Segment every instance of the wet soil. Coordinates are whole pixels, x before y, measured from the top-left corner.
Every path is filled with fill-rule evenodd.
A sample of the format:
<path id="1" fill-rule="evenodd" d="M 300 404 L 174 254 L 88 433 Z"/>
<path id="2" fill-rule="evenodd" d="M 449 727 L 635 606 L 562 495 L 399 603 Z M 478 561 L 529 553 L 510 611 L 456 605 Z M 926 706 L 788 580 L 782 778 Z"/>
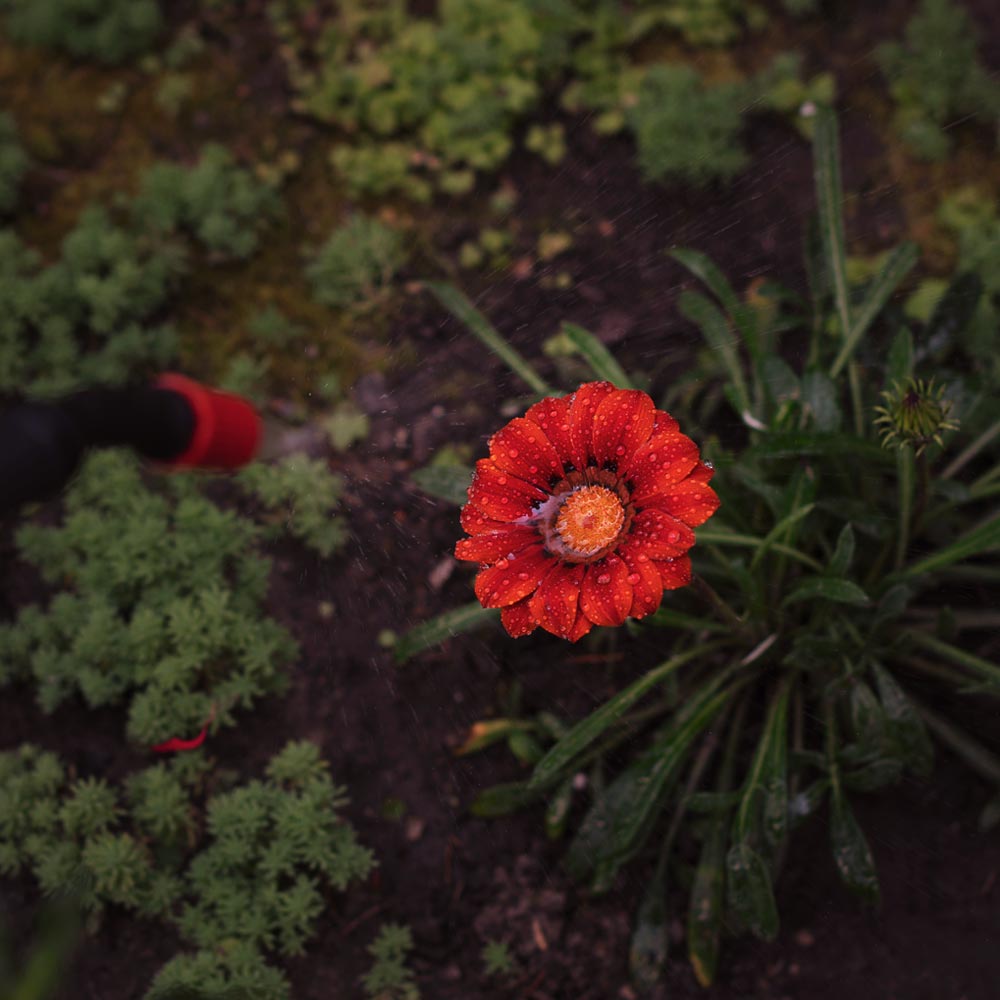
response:
<path id="1" fill-rule="evenodd" d="M 591 897 L 560 868 L 561 846 L 545 839 L 538 809 L 491 821 L 472 818 L 466 807 L 479 790 L 525 773 L 502 749 L 460 759 L 452 753 L 471 723 L 493 714 L 515 681 L 523 687 L 525 708 L 579 717 L 662 653 L 663 634 L 616 638 L 614 652 L 586 644 L 572 648 L 541 635 L 515 643 L 492 631 L 454 640 L 400 668 L 377 640 L 384 628 L 399 631 L 471 598 L 471 570 L 452 561 L 458 512 L 411 489 L 407 476 L 446 443 L 468 443 L 480 455 L 507 402 L 523 395 L 524 386 L 415 289 L 397 300 L 387 333 L 389 347 L 420 361 L 366 374 L 355 386 L 354 399 L 373 417 L 372 435 L 350 455 L 330 458 L 349 483 L 345 509 L 351 537 L 344 551 L 325 561 L 290 543 L 275 546 L 270 610 L 302 644 L 289 693 L 262 706 L 212 742 L 219 765 L 253 775 L 290 737 L 316 740 L 352 799 L 345 813 L 380 861 L 368 883 L 332 898 L 305 956 L 287 964 L 298 1000 L 360 998 L 367 946 L 384 920 L 409 924 L 416 946 L 412 961 L 422 996 L 431 1000 L 635 1000 L 626 967 L 629 927 L 651 861 L 639 858 L 605 897 Z M 698 194 L 641 185 L 626 139 L 598 140 L 581 121 L 567 121 L 570 155 L 557 169 L 517 157 L 504 174 L 521 195 L 515 213 L 525 224 L 511 256 L 527 256 L 538 234 L 552 227 L 572 233 L 573 246 L 556 260 L 469 278 L 466 286 L 504 334 L 533 358 L 563 318 L 585 324 L 613 348 L 626 366 L 652 373 L 654 391 L 662 392 L 699 344 L 671 305 L 687 277 L 663 253 L 670 246 L 693 246 L 711 255 L 741 290 L 757 278 L 777 278 L 803 292 L 802 226 L 813 206 L 809 145 L 781 122 L 757 118 L 746 136 L 756 165 L 729 185 Z M 865 909 L 842 887 L 832 866 L 824 816 L 815 817 L 797 834 L 777 890 L 783 930 L 772 944 L 741 938 L 727 941 L 718 984 L 707 992 L 698 987 L 684 957 L 682 889 L 671 893 L 672 955 L 657 997 L 955 1000 L 989 1000 L 997 995 L 1000 840 L 976 827 L 988 791 L 943 752 L 931 780 L 856 799 L 855 809 L 875 852 L 884 898 L 879 912 Z M 914 5 L 842 3 L 836 36 L 799 37 L 810 57 L 819 62 L 824 45 L 834 52 L 845 102 L 841 123 L 852 252 L 876 252 L 910 229 L 906 184 L 893 176 L 879 116 L 865 96 L 874 70 L 850 46 L 893 34 Z M 34 708 L 29 690 L 12 687 L 0 702 L 0 748 L 35 740 L 80 763 L 81 769 L 114 777 L 147 763 L 146 755 L 121 743 L 122 713 L 67 707 L 46 718 Z M 141 997 L 156 969 L 177 952 L 179 941 L 159 927 L 114 914 L 79 948 L 59 999 L 128 1000 Z M 0 584 L 4 614 L 42 594 L 37 578 L 15 558 L 9 523 L 0 536 Z M 0 913 L 22 944 L 29 939 L 36 896 L 26 880 L 4 884 Z M 486 977 L 480 953 L 488 940 L 506 940 L 517 966 L 507 978 Z M 446 252 L 468 237 L 460 220 L 439 222 Z M 987 53 L 997 53 L 997 20 L 982 3 Z M 270 62 L 253 85 L 281 92 Z M 546 284 L 562 270 L 572 278 L 563 292 Z M 385 818 L 392 799 L 406 807 L 402 819 Z M 318 139 L 306 129 L 302 148 Z"/>

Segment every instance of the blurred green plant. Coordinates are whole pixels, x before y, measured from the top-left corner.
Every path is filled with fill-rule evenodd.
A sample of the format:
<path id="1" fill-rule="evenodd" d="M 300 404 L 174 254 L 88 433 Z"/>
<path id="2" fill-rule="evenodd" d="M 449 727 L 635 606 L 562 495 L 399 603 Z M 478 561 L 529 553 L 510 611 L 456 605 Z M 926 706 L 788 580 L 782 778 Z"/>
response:
<path id="1" fill-rule="evenodd" d="M 8 213 L 16 207 L 21 180 L 28 167 L 28 158 L 21 145 L 15 122 L 9 113 L 0 113 L 0 215 Z"/>
<path id="2" fill-rule="evenodd" d="M 0 626 L 0 684 L 26 678 L 35 682 L 39 705 L 48 713 L 79 693 L 90 707 L 127 702 L 129 739 L 144 745 L 197 734 L 210 718 L 212 731 L 234 724 L 237 707 L 249 708 L 260 695 L 281 689 L 285 681 L 280 668 L 295 657 L 295 645 L 280 626 L 260 614 L 270 566 L 254 544 L 258 532 L 250 521 L 219 509 L 200 494 L 191 477 L 173 476 L 162 493 L 146 487 L 133 460 L 122 452 L 102 452 L 91 457 L 65 496 L 65 518 L 60 526 L 26 523 L 16 534 L 20 556 L 37 566 L 48 583 L 61 586 L 44 609 L 33 605 L 22 608 L 14 622 Z"/>
<path id="3" fill-rule="evenodd" d="M 383 924 L 375 939 L 367 948 L 373 959 L 373 965 L 361 980 L 366 996 L 372 1000 L 419 1000 L 420 994 L 414 981 L 413 972 L 406 964 L 407 956 L 413 948 L 412 934 L 407 926 L 395 924 Z"/>
<path id="4" fill-rule="evenodd" d="M 333 784 L 317 747 L 305 741 L 288 743 L 267 765 L 267 777 L 201 798 L 209 767 L 201 753 L 188 754 L 133 774 L 127 782 L 128 809 L 123 806 L 120 791 L 100 778 L 75 779 L 55 755 L 28 744 L 0 754 L 0 872 L 7 875 L 29 867 L 46 894 L 72 893 L 90 914 L 90 928 L 109 905 L 173 923 L 197 952 L 177 956 L 159 972 L 146 997 L 153 1000 L 190 995 L 209 1000 L 235 996 L 283 1000 L 291 995 L 283 973 L 268 963 L 268 954 L 299 955 L 325 907 L 323 889 L 341 891 L 367 876 L 375 864 L 371 852 L 357 841 L 354 829 L 337 814 L 346 802 L 343 789 Z"/>
<path id="5" fill-rule="evenodd" d="M 687 379 L 662 401 L 707 443 L 722 506 L 711 522 L 697 530 L 693 582 L 630 631 L 666 629 L 666 660 L 624 685 L 593 713 L 573 723 L 545 710 L 525 718 L 514 705 L 509 715 L 476 723 L 459 753 L 502 741 L 534 769 L 529 780 L 488 788 L 471 805 L 476 815 L 495 816 L 544 801 L 546 830 L 555 839 L 570 833 L 565 866 L 597 892 L 609 890 L 622 868 L 641 855 L 658 859 L 638 909 L 630 961 L 635 981 L 646 986 L 659 976 L 668 948 L 671 872 L 682 839 L 699 853 L 687 909 L 689 958 L 701 984 L 713 981 L 726 927 L 773 940 L 780 924 L 773 891 L 795 828 L 827 802 L 832 862 L 845 884 L 873 905 L 881 895 L 872 852 L 852 812 L 851 795 L 886 788 L 908 772 L 925 777 L 932 767 L 934 736 L 998 790 L 1000 759 L 926 700 L 946 706 L 963 697 L 1000 695 L 1000 666 L 988 658 L 988 639 L 1000 621 L 996 613 L 951 606 L 948 587 L 999 583 L 1000 522 L 994 502 L 1000 491 L 999 417 L 995 373 L 962 353 L 960 335 L 980 296 L 959 274 L 927 323 L 915 335 L 892 301 L 918 261 L 914 245 L 896 246 L 867 281 L 852 288 L 847 279 L 837 127 L 830 110 L 817 110 L 814 157 L 818 218 L 808 245 L 809 303 L 778 287 L 744 300 L 707 256 L 691 249 L 672 254 L 706 289 L 681 292 L 678 311 L 700 330 L 709 349 Z M 882 389 L 916 378 L 921 366 L 932 366 L 945 389 L 939 426 L 920 425 L 920 448 L 881 448 L 873 418 Z M 395 646 L 399 660 L 497 616 L 472 603 L 422 624 Z M 439 299 L 487 345 L 501 338 L 456 290 L 434 287 Z M 595 375 L 628 389 L 632 382 L 594 337 L 574 327 Z M 500 354 L 538 393 L 551 394 L 527 361 L 505 343 Z M 805 363 L 796 371 L 783 356 L 781 336 L 794 330 L 806 344 Z M 724 444 L 712 436 L 723 406 L 731 409 L 740 427 Z M 901 421 L 894 443 L 906 437 L 909 422 Z"/>
<path id="6" fill-rule="evenodd" d="M 163 21 L 157 0 L 20 0 L 0 0 L 0 14 L 5 16 L 6 28 L 14 42 L 56 48 L 75 56 L 115 65 L 149 49 L 162 29 Z"/>
<path id="7" fill-rule="evenodd" d="M 260 227 L 276 212 L 277 200 L 273 187 L 256 179 L 251 171 L 236 164 L 227 148 L 209 143 L 202 151 L 198 163 L 190 169 L 174 163 L 157 163 L 143 175 L 140 191 L 131 207 L 134 223 L 143 231 L 165 234 L 188 232 L 210 251 L 223 256 L 241 258 L 249 256 L 257 247 Z"/>
<path id="8" fill-rule="evenodd" d="M 344 486 L 342 478 L 331 472 L 327 463 L 320 459 L 312 459 L 302 454 L 292 454 L 273 464 L 253 463 L 239 473 L 240 484 L 257 497 L 267 510 L 266 519 L 274 534 L 287 533 L 302 540 L 305 544 L 323 557 L 328 557 L 346 541 L 346 530 L 342 519 L 335 515 Z"/>
<path id="9" fill-rule="evenodd" d="M 919 8 L 907 25 L 902 41 L 883 44 L 878 51 L 878 59 L 898 107 L 895 120 L 899 133 L 917 156 L 930 160 L 942 160 L 951 149 L 952 141 L 948 129 L 957 120 L 979 117 L 993 127 L 1000 112 L 1000 86 L 979 60 L 977 32 L 972 18 L 962 5 L 949 0 L 923 0 Z"/>
<path id="10" fill-rule="evenodd" d="M 394 275 L 407 261 L 401 234 L 376 219 L 356 214 L 332 233 L 307 266 L 306 273 L 316 299 L 324 305 L 340 309 L 373 303 L 388 288 Z"/>

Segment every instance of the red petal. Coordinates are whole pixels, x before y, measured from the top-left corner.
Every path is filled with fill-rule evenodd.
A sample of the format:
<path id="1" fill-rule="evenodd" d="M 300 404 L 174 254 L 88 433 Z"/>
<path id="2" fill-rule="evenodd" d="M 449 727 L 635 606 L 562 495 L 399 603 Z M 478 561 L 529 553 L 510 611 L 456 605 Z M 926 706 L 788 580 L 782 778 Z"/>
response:
<path id="1" fill-rule="evenodd" d="M 208 730 L 207 723 L 195 738 L 185 740 L 175 737 L 156 745 L 151 748 L 154 752 L 161 753 L 187 751 L 195 749 L 199 747 L 204 743 Z"/>
<path id="2" fill-rule="evenodd" d="M 628 616 L 639 619 L 656 610 L 662 600 L 663 584 L 659 570 L 651 558 L 644 553 L 633 548 L 627 542 L 617 550 L 629 570 L 629 579 L 632 585 L 633 599 Z"/>
<path id="3" fill-rule="evenodd" d="M 685 554 L 695 543 L 695 533 L 686 525 L 674 517 L 659 509 L 647 508 L 636 515 L 633 520 L 631 530 L 627 540 L 633 552 L 640 552 L 653 559 L 673 558 Z"/>
<path id="4" fill-rule="evenodd" d="M 653 436 L 665 433 L 675 433 L 679 431 L 679 424 L 674 418 L 664 411 L 656 409 L 655 414 L 655 418 L 653 432 Z"/>
<path id="5" fill-rule="evenodd" d="M 711 480 L 714 475 L 714 467 L 707 463 L 701 462 L 693 469 L 688 478 L 692 480 L 707 483 Z"/>
<path id="6" fill-rule="evenodd" d="M 650 438 L 655 420 L 655 409 L 649 395 L 638 390 L 618 390 L 603 399 L 597 409 L 594 418 L 592 436 L 592 453 L 599 464 L 617 462 L 619 468 L 630 459 L 633 453 Z"/>
<path id="7" fill-rule="evenodd" d="M 674 484 L 686 478 L 698 464 L 699 452 L 694 442 L 686 436 L 674 432 L 653 437 L 636 451 L 626 466 L 622 467 L 622 475 L 632 483 L 632 501 L 640 505 L 647 496 L 664 491 Z"/>
<path id="8" fill-rule="evenodd" d="M 557 563 L 550 574 L 544 579 L 530 601 L 531 610 L 538 623 L 546 630 L 562 638 L 569 638 L 576 624 L 581 583 L 585 567 L 581 565 L 569 565 L 562 563 Z"/>
<path id="9" fill-rule="evenodd" d="M 484 563 L 495 563 L 501 560 L 510 558 L 531 544 L 539 541 L 539 534 L 534 528 L 518 525 L 507 525 L 499 530 L 481 533 L 470 538 L 458 541 L 455 548 L 455 555 L 457 559 Z"/>
<path id="10" fill-rule="evenodd" d="M 536 487 L 500 469 L 490 459 L 481 459 L 476 464 L 476 471 L 468 491 L 470 501 L 487 516 L 503 522 L 510 522 L 531 513 L 534 503 L 542 501 L 548 496 Z"/>
<path id="11" fill-rule="evenodd" d="M 525 598 L 513 605 L 501 609 L 501 620 L 508 633 L 515 638 L 528 635 L 536 629 L 537 623 L 530 609 L 530 598 Z"/>
<path id="12" fill-rule="evenodd" d="M 690 477 L 671 487 L 668 491 L 648 497 L 644 502 L 651 507 L 665 511 L 692 527 L 697 527 L 709 519 L 718 509 L 720 502 L 714 491 L 704 482 Z"/>
<path id="13" fill-rule="evenodd" d="M 657 561 L 655 564 L 660 574 L 662 584 L 665 590 L 677 589 L 690 583 L 691 575 L 691 565 L 689 556 L 683 556 L 676 559 Z"/>
<path id="14" fill-rule="evenodd" d="M 539 426 L 552 445 L 563 464 L 572 460 L 572 451 L 569 416 L 571 401 L 570 397 L 546 397 L 528 409 L 524 417 Z"/>
<path id="15" fill-rule="evenodd" d="M 460 516 L 460 522 L 463 529 L 470 535 L 475 535 L 508 527 L 507 523 L 490 518 L 472 504 L 470 503 L 463 507 Z"/>
<path id="16" fill-rule="evenodd" d="M 532 593 L 552 567 L 553 563 L 541 544 L 525 549 L 503 567 L 499 565 L 482 570 L 475 579 L 474 588 L 477 597 L 483 606 L 488 608 L 505 607 L 513 604 Z"/>
<path id="17" fill-rule="evenodd" d="M 492 437 L 489 443 L 491 458 L 497 467 L 545 490 L 553 475 L 563 478 L 563 466 L 556 451 L 539 425 L 525 418 L 515 418 Z"/>
<path id="18" fill-rule="evenodd" d="M 610 394 L 617 391 L 610 382 L 591 382 L 580 386 L 573 395 L 570 413 L 570 437 L 572 452 L 572 464 L 579 470 L 585 469 L 592 454 L 592 442 L 594 419 L 597 410 L 603 400 Z"/>
<path id="19" fill-rule="evenodd" d="M 600 560 L 588 566 L 581 593 L 581 606 L 587 616 L 594 624 L 608 626 L 620 626 L 628 615 L 633 602 L 633 591 L 628 568 L 622 559 L 615 555 L 610 555 L 605 559 Z"/>
<path id="20" fill-rule="evenodd" d="M 581 609 L 579 609 L 577 615 L 576 621 L 571 632 L 565 637 L 571 642 L 576 642 L 585 635 L 589 633 L 594 624 L 591 621 Z"/>

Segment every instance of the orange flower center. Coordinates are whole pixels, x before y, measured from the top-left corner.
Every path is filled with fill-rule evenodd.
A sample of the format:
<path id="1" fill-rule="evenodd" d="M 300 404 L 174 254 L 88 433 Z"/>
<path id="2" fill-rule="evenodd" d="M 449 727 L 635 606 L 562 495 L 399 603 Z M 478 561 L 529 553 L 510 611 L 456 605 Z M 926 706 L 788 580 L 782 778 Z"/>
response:
<path id="1" fill-rule="evenodd" d="M 560 507 L 555 527 L 559 539 L 568 550 L 581 556 L 591 556 L 610 545 L 618 536 L 625 521 L 625 510 L 616 492 L 602 486 L 586 486 L 571 492 Z"/>

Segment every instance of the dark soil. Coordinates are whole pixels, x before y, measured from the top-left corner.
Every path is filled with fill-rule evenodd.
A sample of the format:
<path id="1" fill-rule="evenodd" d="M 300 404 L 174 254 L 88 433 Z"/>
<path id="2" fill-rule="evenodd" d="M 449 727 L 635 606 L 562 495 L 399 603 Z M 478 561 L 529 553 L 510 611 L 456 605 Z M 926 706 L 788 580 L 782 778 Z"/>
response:
<path id="1" fill-rule="evenodd" d="M 490 822 L 469 817 L 467 806 L 478 791 L 523 773 L 501 749 L 459 760 L 452 753 L 470 724 L 493 713 L 515 679 L 524 687 L 525 706 L 578 718 L 661 653 L 668 634 L 617 640 L 616 655 L 599 657 L 539 635 L 515 643 L 493 632 L 457 639 L 399 669 L 377 641 L 382 629 L 401 630 L 471 598 L 471 570 L 449 556 L 459 533 L 456 510 L 417 494 L 406 477 L 445 443 L 469 442 L 480 455 L 506 401 L 524 392 L 517 379 L 416 292 L 397 307 L 390 344 L 419 352 L 419 363 L 361 379 L 354 396 L 373 418 L 371 439 L 336 465 L 350 482 L 346 508 L 352 537 L 345 551 L 324 562 L 291 544 L 277 547 L 270 610 L 293 632 L 303 648 L 287 698 L 270 702 L 212 741 L 219 764 L 253 774 L 290 737 L 317 740 L 352 800 L 346 813 L 380 861 L 367 885 L 333 899 L 305 956 L 288 964 L 297 999 L 359 998 L 367 946 L 384 920 L 410 924 L 416 945 L 413 961 L 422 995 L 429 1000 L 632 1000 L 626 965 L 630 922 L 650 862 L 637 861 L 608 896 L 594 899 L 571 882 L 560 867 L 561 846 L 546 841 L 537 809 Z M 478 303 L 512 341 L 533 357 L 563 318 L 582 323 L 614 347 L 625 366 L 650 371 L 662 391 L 699 343 L 671 305 L 686 275 L 663 254 L 668 246 L 694 246 L 712 256 L 740 289 L 759 277 L 778 278 L 802 292 L 802 226 L 814 204 L 809 147 L 783 124 L 757 119 L 747 138 L 757 166 L 728 186 L 697 194 L 641 185 L 626 140 L 598 140 L 582 122 L 569 122 L 570 157 L 557 169 L 515 160 L 507 174 L 518 191 L 525 251 L 545 228 L 567 229 L 575 239 L 569 253 L 519 279 L 504 271 L 479 288 Z M 783 930 L 771 945 L 744 938 L 727 941 L 718 985 L 706 994 L 724 1000 L 754 997 L 873 1000 L 991 1000 L 997 996 L 1000 841 L 975 826 L 988 792 L 954 761 L 943 755 L 931 780 L 855 801 L 878 863 L 883 899 L 879 913 L 866 910 L 840 885 L 830 857 L 824 816 L 813 818 L 795 838 L 777 891 Z M 832 49 L 846 106 L 841 123 L 852 252 L 873 252 L 896 240 L 911 222 L 880 138 L 880 122 L 865 96 L 874 70 L 857 53 L 897 30 L 914 5 L 842 3 L 837 36 L 799 38 L 815 62 Z M 0 747 L 34 740 L 80 762 L 81 769 L 114 777 L 146 762 L 146 755 L 122 744 L 122 714 L 66 708 L 47 718 L 36 710 L 27 689 L 7 689 L 0 705 Z M 117 914 L 80 947 L 59 1000 L 130 1000 L 141 996 L 154 972 L 179 946 L 173 934 Z M 685 960 L 682 892 L 671 895 L 673 952 L 658 999 L 703 996 Z M 2 537 L 0 583 L 6 611 L 39 596 L 35 576 L 15 560 L 8 527 Z M 35 890 L 26 881 L 7 884 L 0 911 L 24 943 L 30 933 Z M 504 982 L 485 978 L 480 953 L 488 939 L 508 941 L 518 969 Z M 1000 26 L 990 2 L 981 7 L 987 54 L 996 55 Z M 543 288 L 544 277 L 568 270 L 573 284 L 564 292 Z M 406 805 L 402 820 L 386 820 L 383 807 L 393 798 Z M 455 248 L 465 236 L 456 223 Z"/>

